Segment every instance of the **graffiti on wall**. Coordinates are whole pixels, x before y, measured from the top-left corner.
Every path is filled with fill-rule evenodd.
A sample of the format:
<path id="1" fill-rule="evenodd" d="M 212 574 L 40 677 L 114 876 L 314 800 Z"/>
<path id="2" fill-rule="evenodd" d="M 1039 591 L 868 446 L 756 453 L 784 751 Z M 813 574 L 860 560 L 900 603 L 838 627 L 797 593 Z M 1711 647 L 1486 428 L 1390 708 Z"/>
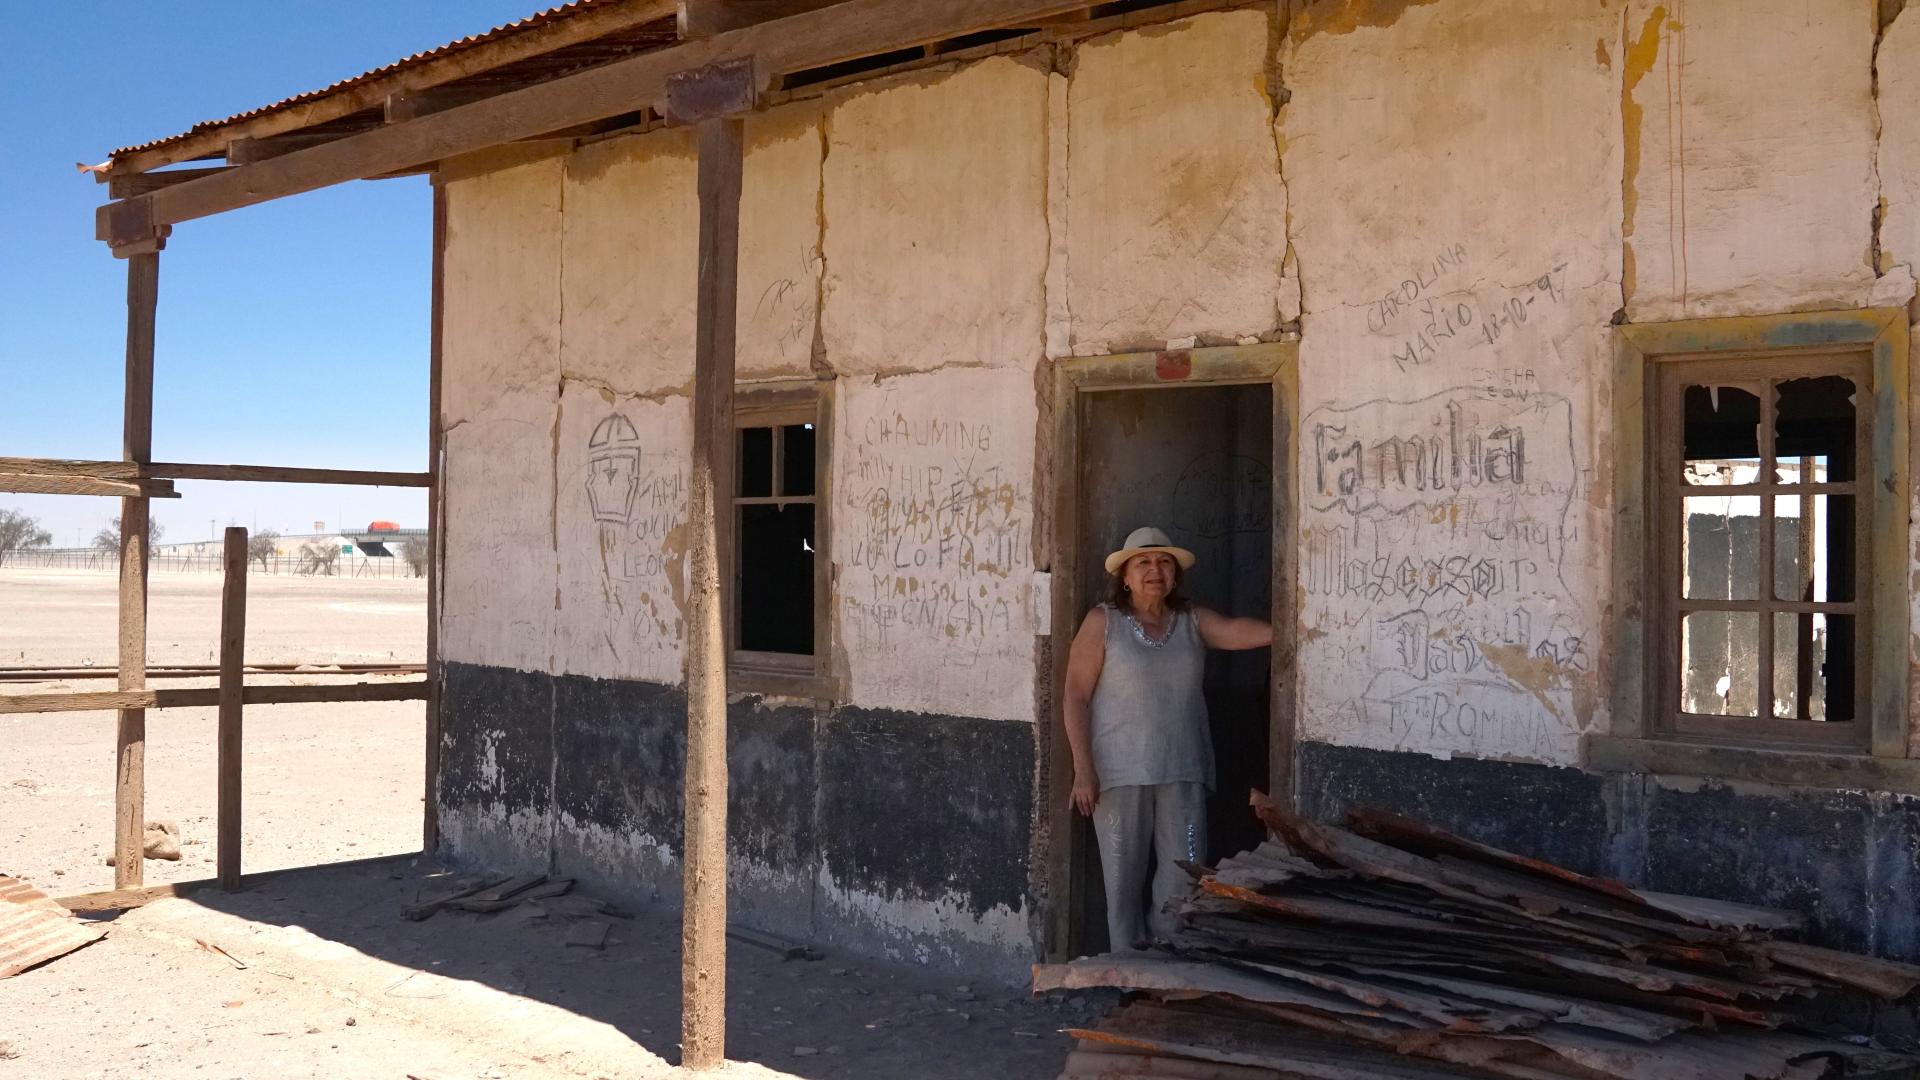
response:
<path id="1" fill-rule="evenodd" d="M 839 593 L 851 650 L 881 654 L 916 641 L 940 647 L 946 662 L 968 667 L 989 655 L 1024 655 L 1028 643 L 1015 642 L 1020 583 L 1031 568 L 1030 479 L 1003 465 L 995 447 L 1005 441 L 992 421 L 954 418 L 889 403 L 890 407 L 865 419 L 841 446 L 839 548 L 845 554 Z"/>
<path id="2" fill-rule="evenodd" d="M 663 679 L 676 678 L 683 629 L 684 551 L 689 476 L 681 449 L 657 434 L 650 444 L 626 412 L 610 411 L 595 422 L 581 449 L 584 459 L 576 481 L 592 523 L 591 580 L 596 594 L 599 643 L 623 673 Z"/>
<path id="3" fill-rule="evenodd" d="M 1383 398 L 1309 412 L 1301 431 L 1304 517 L 1301 580 L 1321 632 L 1315 648 L 1346 672 L 1342 720 L 1385 735 L 1393 745 L 1442 746 L 1472 751 L 1550 753 L 1574 730 L 1568 693 L 1593 662 L 1577 622 L 1564 608 L 1569 545 L 1579 540 L 1574 508 L 1578 482 L 1571 402 L 1540 390 L 1530 370 L 1475 372 L 1478 381 L 1414 399 Z"/>

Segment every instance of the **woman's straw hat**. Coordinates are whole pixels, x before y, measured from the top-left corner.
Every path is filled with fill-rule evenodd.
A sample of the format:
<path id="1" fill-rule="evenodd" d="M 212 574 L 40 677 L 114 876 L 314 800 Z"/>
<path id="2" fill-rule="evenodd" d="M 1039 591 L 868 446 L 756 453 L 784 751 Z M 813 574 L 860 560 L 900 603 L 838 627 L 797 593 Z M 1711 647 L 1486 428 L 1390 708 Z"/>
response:
<path id="1" fill-rule="evenodd" d="M 1162 530 L 1149 526 L 1135 529 L 1127 536 L 1121 549 L 1107 556 L 1104 565 L 1108 574 L 1115 574 L 1133 556 L 1150 551 L 1164 551 L 1171 555 L 1183 571 L 1191 569 L 1195 562 L 1195 556 L 1191 551 L 1174 545 Z"/>

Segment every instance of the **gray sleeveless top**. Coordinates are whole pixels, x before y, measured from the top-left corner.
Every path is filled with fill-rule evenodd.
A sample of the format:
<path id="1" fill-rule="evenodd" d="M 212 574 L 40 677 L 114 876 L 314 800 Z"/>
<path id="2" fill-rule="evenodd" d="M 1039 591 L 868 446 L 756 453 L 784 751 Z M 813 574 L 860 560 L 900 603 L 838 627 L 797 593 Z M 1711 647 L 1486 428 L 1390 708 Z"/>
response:
<path id="1" fill-rule="evenodd" d="M 1165 645 L 1157 647 L 1141 642 L 1129 613 L 1105 604 L 1106 616 L 1103 668 L 1091 699 L 1092 754 L 1102 789 L 1131 785 L 1151 785 L 1185 781 L 1214 786 L 1214 761 L 1202 684 L 1206 650 L 1191 610 L 1175 612 Z"/>

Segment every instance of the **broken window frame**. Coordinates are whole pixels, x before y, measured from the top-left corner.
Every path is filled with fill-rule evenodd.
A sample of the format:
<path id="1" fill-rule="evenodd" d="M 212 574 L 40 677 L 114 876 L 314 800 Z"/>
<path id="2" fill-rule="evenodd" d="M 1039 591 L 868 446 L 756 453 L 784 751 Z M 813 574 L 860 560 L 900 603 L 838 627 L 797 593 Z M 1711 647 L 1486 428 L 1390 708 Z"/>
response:
<path id="1" fill-rule="evenodd" d="M 1865 752 L 1871 745 L 1873 555 L 1864 478 L 1874 476 L 1871 354 L 1853 350 L 1728 356 L 1663 358 L 1655 365 L 1649 427 L 1652 433 L 1648 566 L 1654 569 L 1650 629 L 1656 658 L 1654 727 L 1656 735 L 1721 743 Z M 1853 718 L 1841 721 L 1776 718 L 1773 706 L 1777 685 L 1774 615 L 1810 613 L 1853 617 Z M 1777 499 L 1782 496 L 1809 498 L 1817 495 L 1854 496 L 1853 600 L 1781 600 L 1775 588 Z M 1853 381 L 1855 403 L 1853 480 L 1789 484 L 1779 479 L 1775 452 L 1780 382 L 1837 375 Z M 1686 598 L 1684 560 L 1687 498 L 1711 495 L 1759 499 L 1759 580 L 1752 600 Z M 1699 612 L 1754 613 L 1757 622 L 1755 708 L 1754 716 L 1693 713 L 1682 710 L 1683 619 Z M 1758 393 L 1760 409 L 1757 442 L 1759 465 L 1754 482 L 1728 485 L 1685 484 L 1684 394 L 1688 386 L 1718 386 Z"/>
<path id="2" fill-rule="evenodd" d="M 809 382 L 803 385 L 785 384 L 736 387 L 732 446 L 733 474 L 728 494 L 728 523 L 723 542 L 728 604 L 726 635 L 730 690 L 804 697 L 828 696 L 828 658 L 831 654 L 830 581 L 830 486 L 832 442 L 831 383 Z M 813 618 L 812 654 L 757 651 L 738 648 L 742 595 L 739 564 L 741 509 L 747 505 L 810 505 L 814 507 Z M 815 435 L 813 492 L 809 495 L 782 495 L 783 449 L 781 427 L 812 423 Z M 757 427 L 773 428 L 773 467 L 768 496 L 742 496 L 739 431 Z"/>

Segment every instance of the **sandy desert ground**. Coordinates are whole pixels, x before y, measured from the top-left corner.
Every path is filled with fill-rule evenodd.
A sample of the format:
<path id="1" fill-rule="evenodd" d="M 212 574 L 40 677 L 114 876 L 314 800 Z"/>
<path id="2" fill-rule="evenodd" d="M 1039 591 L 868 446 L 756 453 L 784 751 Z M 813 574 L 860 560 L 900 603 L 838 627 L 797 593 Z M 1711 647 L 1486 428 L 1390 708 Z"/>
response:
<path id="1" fill-rule="evenodd" d="M 488 916 L 446 911 L 422 923 L 400 919 L 402 906 L 445 893 L 457 878 L 419 852 L 424 747 L 421 703 L 252 706 L 246 716 L 244 867 L 248 872 L 341 863 L 253 882 L 236 895 L 207 890 L 105 915 L 106 939 L 0 983 L 0 1078 L 375 1077 L 396 1080 L 550 1080 L 674 1076 L 679 1034 L 679 912 L 648 903 L 613 921 L 604 949 L 568 946 L 569 919 L 523 907 Z M 729 960 L 729 1076 L 871 1079 L 984 1077 L 1042 1080 L 1057 1074 L 1070 1042 L 1058 1029 L 1092 1018 L 1092 1001 L 1033 1001 L 1018 987 L 967 985 L 934 973 L 832 952 L 809 962 L 734 943 Z M 61 897 L 109 888 L 115 714 L 103 712 L 0 717 L 0 868 Z M 425 592 L 421 582 L 254 578 L 250 585 L 248 649 L 253 662 L 418 662 L 424 658 Z M 0 568 L 0 665 L 113 665 L 116 584 L 112 574 Z M 182 862 L 145 861 L 147 884 L 208 878 L 214 873 L 215 717 L 211 708 L 148 713 L 148 817 L 177 821 L 185 837 Z M 156 575 L 150 607 L 154 663 L 208 663 L 218 636 L 219 580 L 214 575 Z M 0 693 L 112 688 L 111 679 L 0 686 Z"/>
<path id="2" fill-rule="evenodd" d="M 423 706 L 419 701 L 258 706 L 247 710 L 243 797 L 243 868 L 250 872 L 419 850 L 424 762 Z M 111 711 L 0 716 L 0 871 L 23 877 L 58 895 L 110 888 L 116 714 Z M 421 580 L 356 581 L 255 575 L 249 582 L 247 657 L 260 663 L 423 663 L 425 654 L 425 583 Z M 114 666 L 118 579 L 111 573 L 0 568 L 0 666 Z M 215 709 L 154 710 L 148 714 L 147 817 L 179 824 L 184 858 L 180 862 L 146 861 L 147 883 L 210 877 L 214 866 Z M 149 594 L 149 634 L 152 664 L 203 664 L 217 660 L 221 580 L 213 574 L 155 574 Z M 111 678 L 48 683 L 0 683 L 0 694 L 114 689 Z M 325 676 L 297 675 L 255 681 L 316 682 Z M 166 686 L 212 686 L 212 679 L 168 680 Z"/>

